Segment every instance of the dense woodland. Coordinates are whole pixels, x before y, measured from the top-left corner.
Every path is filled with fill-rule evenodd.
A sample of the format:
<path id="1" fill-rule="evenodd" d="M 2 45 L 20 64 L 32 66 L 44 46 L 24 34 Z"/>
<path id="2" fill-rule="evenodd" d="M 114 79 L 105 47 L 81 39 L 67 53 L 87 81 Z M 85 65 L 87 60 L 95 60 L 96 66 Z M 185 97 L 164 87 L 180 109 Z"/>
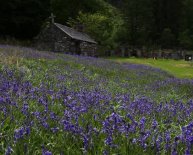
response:
<path id="1" fill-rule="evenodd" d="M 56 16 L 56 22 L 73 26 L 79 23 L 84 24 L 84 31 L 90 34 L 102 46 L 109 49 L 113 49 L 122 46 L 130 46 L 140 48 L 151 48 L 174 49 L 178 48 L 185 49 L 193 49 L 193 0 L 49 0 L 7 0 L 1 2 L 0 9 L 0 37 L 5 39 L 8 38 L 13 38 L 25 40 L 28 39 L 33 39 L 39 32 L 49 21 L 49 16 L 52 11 Z"/>

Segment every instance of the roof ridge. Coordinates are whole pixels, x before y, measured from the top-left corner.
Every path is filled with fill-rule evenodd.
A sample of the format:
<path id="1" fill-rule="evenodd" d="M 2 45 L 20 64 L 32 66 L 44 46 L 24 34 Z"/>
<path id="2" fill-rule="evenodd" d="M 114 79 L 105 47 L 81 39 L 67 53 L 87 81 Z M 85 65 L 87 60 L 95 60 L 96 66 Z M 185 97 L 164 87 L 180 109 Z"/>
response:
<path id="1" fill-rule="evenodd" d="M 98 43 L 87 34 L 82 32 L 80 32 L 72 28 L 65 25 L 63 25 L 59 23 L 53 23 L 54 25 L 60 29 L 69 36 L 74 39 L 79 40 L 85 41 L 88 42 L 97 44 Z"/>

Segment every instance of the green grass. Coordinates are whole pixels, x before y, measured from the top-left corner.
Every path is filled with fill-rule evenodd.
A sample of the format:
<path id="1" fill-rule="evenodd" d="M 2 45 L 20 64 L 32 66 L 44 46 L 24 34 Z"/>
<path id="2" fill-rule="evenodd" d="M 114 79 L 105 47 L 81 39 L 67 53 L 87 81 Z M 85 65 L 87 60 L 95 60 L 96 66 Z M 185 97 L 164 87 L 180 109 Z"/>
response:
<path id="1" fill-rule="evenodd" d="M 122 58 L 114 57 L 109 59 L 121 63 L 132 63 L 148 65 L 159 68 L 168 72 L 176 77 L 181 78 L 188 78 L 192 79 L 193 77 L 193 62 L 188 62 L 183 60 L 179 60 L 163 59 L 159 59 L 155 60 L 151 58 L 145 59 L 147 58 Z"/>
<path id="2" fill-rule="evenodd" d="M 0 149 L 0 155 L 5 153 L 10 145 L 13 155 L 20 155 L 42 154 L 43 147 L 54 154 L 67 154 L 77 155 L 82 154 L 93 155 L 103 154 L 104 151 L 108 151 L 108 154 L 131 155 L 171 154 L 171 148 L 166 151 L 165 146 L 166 142 L 165 138 L 166 133 L 171 133 L 171 140 L 170 145 L 172 148 L 177 135 L 181 135 L 186 138 L 180 130 L 188 124 L 192 125 L 193 111 L 192 101 L 188 102 L 193 97 L 192 80 L 177 79 L 164 71 L 141 65 L 119 65 L 119 63 L 140 63 L 147 64 L 158 67 L 158 65 L 166 67 L 170 64 L 180 64 L 172 60 L 130 59 L 112 58 L 116 63 L 102 59 L 67 55 L 48 52 L 36 51 L 31 49 L 7 46 L 0 47 Z M 184 140 L 178 144 L 177 152 L 183 154 L 186 148 Z M 160 136 L 163 140 L 160 144 L 160 152 L 157 152 L 156 146 Z M 146 146 L 145 150 L 141 142 L 142 137 Z M 152 123 L 158 122 L 156 126 L 152 128 Z M 58 129 L 54 133 L 53 129 Z"/>

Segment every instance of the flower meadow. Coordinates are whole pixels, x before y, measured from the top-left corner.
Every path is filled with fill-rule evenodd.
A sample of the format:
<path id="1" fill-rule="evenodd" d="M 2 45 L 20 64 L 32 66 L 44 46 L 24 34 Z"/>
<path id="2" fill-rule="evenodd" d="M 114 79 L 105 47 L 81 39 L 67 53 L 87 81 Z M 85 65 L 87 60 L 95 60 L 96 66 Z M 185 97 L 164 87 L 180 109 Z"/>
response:
<path id="1" fill-rule="evenodd" d="M 154 154 L 164 154 L 173 155 L 184 154 L 189 155 L 193 154 L 193 80 L 189 79 L 178 79 L 159 69 L 141 65 L 131 64 L 120 64 L 99 58 L 76 56 L 39 51 L 28 48 L 0 45 L 0 52 L 1 56 L 0 61 L 0 154 L 10 155 L 39 154 L 45 155 L 102 154 L 136 155 L 143 154 L 147 155 Z"/>

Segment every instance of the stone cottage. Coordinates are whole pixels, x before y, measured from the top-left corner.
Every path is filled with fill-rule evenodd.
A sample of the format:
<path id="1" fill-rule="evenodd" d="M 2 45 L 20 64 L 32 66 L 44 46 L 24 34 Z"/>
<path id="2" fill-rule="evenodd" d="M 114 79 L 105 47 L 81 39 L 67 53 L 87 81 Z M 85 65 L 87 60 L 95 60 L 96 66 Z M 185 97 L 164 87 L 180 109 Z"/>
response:
<path id="1" fill-rule="evenodd" d="M 46 28 L 42 30 L 38 36 L 36 38 L 36 46 L 38 49 L 45 50 L 53 51 L 58 52 L 62 52 L 74 54 L 83 55 L 93 56 L 97 56 L 96 49 L 97 51 L 97 42 L 88 35 L 76 29 L 74 29 L 58 23 L 55 23 L 53 19 L 52 18 L 52 23 L 49 24 Z"/>

